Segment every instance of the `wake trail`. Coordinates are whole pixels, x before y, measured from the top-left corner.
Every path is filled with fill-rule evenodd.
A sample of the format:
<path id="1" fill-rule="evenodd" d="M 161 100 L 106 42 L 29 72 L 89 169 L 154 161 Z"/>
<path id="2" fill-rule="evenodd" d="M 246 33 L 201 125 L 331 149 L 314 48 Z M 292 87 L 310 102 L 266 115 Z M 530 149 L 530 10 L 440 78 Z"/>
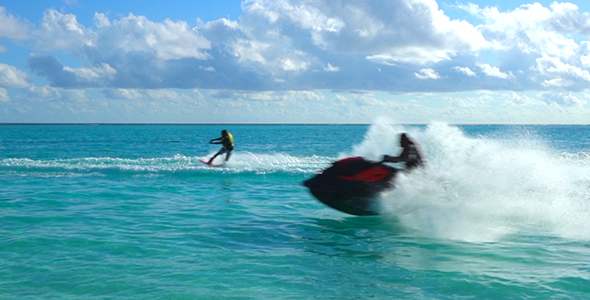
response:
<path id="1" fill-rule="evenodd" d="M 67 172 L 73 174 L 96 173 L 100 174 L 119 173 L 151 173 L 160 174 L 179 172 L 227 172 L 238 173 L 243 172 L 266 173 L 312 173 L 326 166 L 334 158 L 317 156 L 299 157 L 281 153 L 271 154 L 243 152 L 237 152 L 232 155 L 231 160 L 217 168 L 212 168 L 201 163 L 198 159 L 205 159 L 211 156 L 191 157 L 179 154 L 172 157 L 148 158 L 87 157 L 83 158 L 36 160 L 25 158 L 8 158 L 0 160 L 0 174 L 13 174 L 27 175 L 43 173 L 60 173 Z M 224 161 L 222 158 L 217 158 L 216 163 Z"/>

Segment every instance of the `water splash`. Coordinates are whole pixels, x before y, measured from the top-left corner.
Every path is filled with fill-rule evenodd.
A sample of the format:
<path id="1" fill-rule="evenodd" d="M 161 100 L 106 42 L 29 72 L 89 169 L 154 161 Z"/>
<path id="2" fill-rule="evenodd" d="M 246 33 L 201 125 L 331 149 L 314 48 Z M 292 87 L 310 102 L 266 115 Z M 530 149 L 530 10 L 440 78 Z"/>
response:
<path id="1" fill-rule="evenodd" d="M 396 136 L 402 132 L 407 132 L 420 143 L 428 160 L 427 168 L 408 174 L 401 174 L 396 180 L 396 188 L 382 196 L 383 209 L 389 214 L 395 215 L 404 226 L 422 234 L 445 238 L 474 241 L 492 241 L 514 234 L 528 234 L 580 239 L 590 239 L 590 233 L 587 229 L 590 224 L 590 162 L 589 154 L 575 153 L 558 153 L 533 134 L 525 131 L 511 131 L 495 133 L 493 137 L 469 137 L 458 128 L 442 123 L 433 123 L 422 129 L 413 127 L 407 128 L 379 119 L 368 131 L 363 142 L 353 148 L 353 154 L 375 159 L 384 153 L 396 155 L 399 150 Z"/>
<path id="2" fill-rule="evenodd" d="M 334 157 L 312 156 L 299 157 L 284 153 L 263 153 L 239 152 L 232 155 L 231 159 L 227 162 L 223 164 L 223 168 L 237 172 L 253 172 L 263 174 L 280 172 L 293 173 L 312 173 L 318 170 L 326 167 L 329 163 L 335 159 Z M 224 160 L 219 158 L 215 160 L 220 162 Z M 212 154 L 206 157 L 210 157 Z"/>

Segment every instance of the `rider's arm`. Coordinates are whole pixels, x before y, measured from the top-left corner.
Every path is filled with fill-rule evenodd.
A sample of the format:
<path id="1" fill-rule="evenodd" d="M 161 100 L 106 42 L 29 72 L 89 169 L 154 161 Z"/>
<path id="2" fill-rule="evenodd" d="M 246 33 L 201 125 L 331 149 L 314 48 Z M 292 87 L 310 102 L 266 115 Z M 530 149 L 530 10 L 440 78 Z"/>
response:
<path id="1" fill-rule="evenodd" d="M 398 156 L 392 156 L 384 155 L 382 162 L 389 162 L 393 163 L 405 161 L 408 159 L 409 154 L 409 150 L 407 147 L 403 149 L 402 153 Z"/>

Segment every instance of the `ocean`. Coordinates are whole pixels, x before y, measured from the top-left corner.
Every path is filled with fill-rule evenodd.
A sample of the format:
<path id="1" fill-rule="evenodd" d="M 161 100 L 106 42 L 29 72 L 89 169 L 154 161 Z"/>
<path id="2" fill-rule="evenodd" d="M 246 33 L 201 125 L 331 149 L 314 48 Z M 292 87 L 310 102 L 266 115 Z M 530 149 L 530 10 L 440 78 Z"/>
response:
<path id="1" fill-rule="evenodd" d="M 478 125 L 453 125 L 435 122 L 425 125 L 400 125 L 382 118 L 368 125 L 0 125 L 0 299 L 590 299 L 590 126 Z M 394 189 L 380 194 L 381 216 L 352 216 L 330 208 L 317 201 L 301 183 L 337 159 L 356 155 L 375 160 L 399 153 L 398 135 L 405 131 L 419 143 L 428 162 L 424 169 L 398 176 Z M 228 163 L 214 169 L 199 162 L 212 156 L 220 147 L 207 142 L 218 137 L 224 128 L 234 135 L 236 149 Z"/>

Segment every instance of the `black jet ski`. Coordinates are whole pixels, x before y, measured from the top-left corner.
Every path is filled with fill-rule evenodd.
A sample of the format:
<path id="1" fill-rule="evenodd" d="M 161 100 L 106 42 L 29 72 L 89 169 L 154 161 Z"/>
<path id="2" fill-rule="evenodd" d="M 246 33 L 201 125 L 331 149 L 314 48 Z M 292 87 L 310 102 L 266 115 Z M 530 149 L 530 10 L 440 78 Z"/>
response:
<path id="1" fill-rule="evenodd" d="M 335 162 L 329 167 L 316 176 L 305 181 L 304 185 L 309 188 L 311 194 L 324 204 L 335 209 L 349 214 L 362 216 L 367 215 L 378 215 L 378 209 L 375 202 L 379 193 L 393 187 L 393 180 L 398 171 L 396 168 L 390 167 L 379 162 L 372 162 L 360 157 L 349 157 Z"/>

